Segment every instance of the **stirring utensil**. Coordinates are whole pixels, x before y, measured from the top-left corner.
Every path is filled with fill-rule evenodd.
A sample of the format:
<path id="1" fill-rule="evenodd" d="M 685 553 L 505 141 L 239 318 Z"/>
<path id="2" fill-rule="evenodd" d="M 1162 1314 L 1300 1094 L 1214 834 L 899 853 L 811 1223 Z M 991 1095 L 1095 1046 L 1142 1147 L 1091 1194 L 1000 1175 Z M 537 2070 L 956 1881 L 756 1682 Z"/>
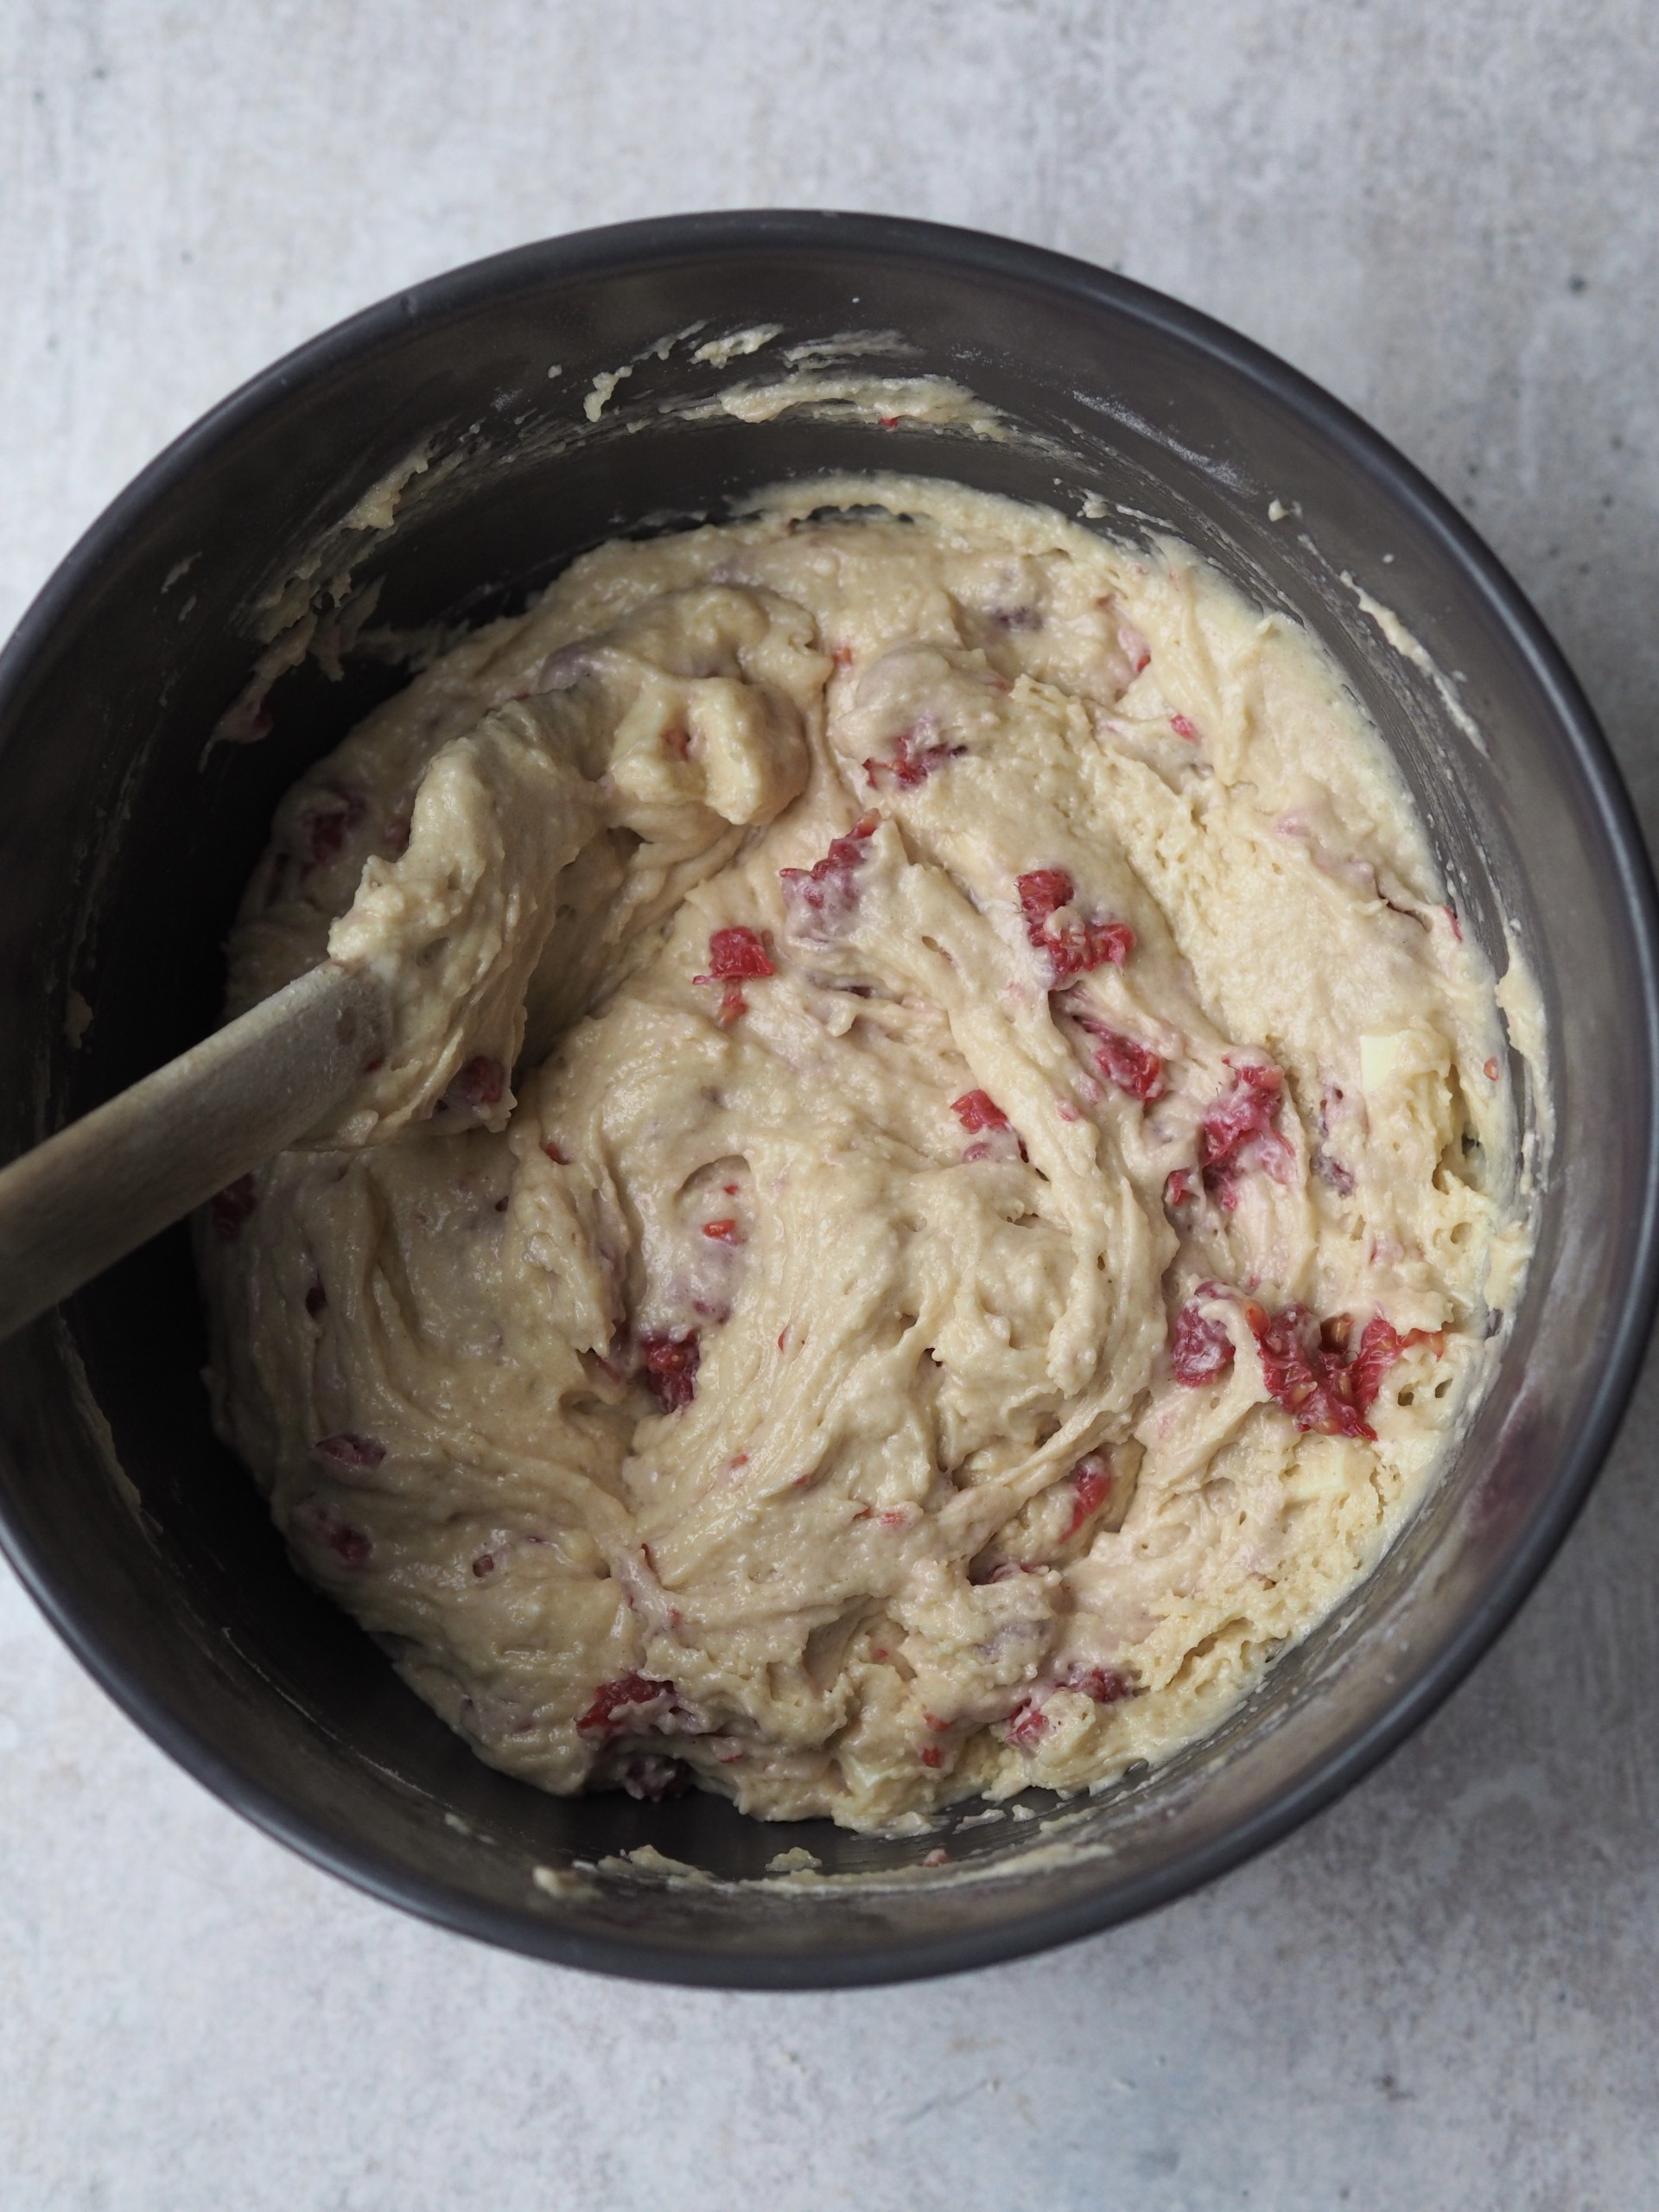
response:
<path id="1" fill-rule="evenodd" d="M 0 1338 L 10 1335 L 141 1244 L 315 1128 L 387 1044 L 391 1017 L 385 988 L 372 973 L 328 962 L 311 970 L 193 1047 L 0 1170 Z"/>

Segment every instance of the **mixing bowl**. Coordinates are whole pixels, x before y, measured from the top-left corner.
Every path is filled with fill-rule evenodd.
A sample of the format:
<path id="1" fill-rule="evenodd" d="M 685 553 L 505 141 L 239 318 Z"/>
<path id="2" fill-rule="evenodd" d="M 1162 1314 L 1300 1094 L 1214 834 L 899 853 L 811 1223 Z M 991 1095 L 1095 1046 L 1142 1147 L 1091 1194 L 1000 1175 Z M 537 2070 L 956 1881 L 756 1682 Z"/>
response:
<path id="1" fill-rule="evenodd" d="M 1537 1253 L 1490 1389 L 1446 1474 L 1371 1579 L 1269 1674 L 1217 1735 L 1165 1766 L 1068 1805 L 1036 1796 L 1001 1820 L 963 1807 L 924 1836 L 885 1840 L 750 1821 L 715 1798 L 556 1800 L 487 1770 L 397 1678 L 379 1649 L 294 1573 L 248 1475 L 212 1437 L 200 1375 L 205 1348 L 186 1236 L 164 1236 L 0 1352 L 0 1511 L 10 1555 L 48 1616 L 103 1686 L 152 1737 L 224 1799 L 324 1866 L 433 1920 L 546 1958 L 639 1976 L 758 1986 L 850 1983 L 964 1967 L 1096 1929 L 1186 1891 L 1282 1834 L 1365 1771 L 1449 1691 L 1510 1616 L 1567 1527 L 1610 1441 L 1646 1338 L 1655 1291 L 1656 916 L 1648 867 L 1616 772 L 1573 678 L 1519 592 L 1456 512 L 1384 442 L 1286 365 L 1199 315 L 1114 276 L 1016 244 L 900 220 L 760 213 L 647 222 L 526 247 L 416 288 L 365 312 L 269 369 L 176 442 L 99 519 L 48 584 L 0 662 L 0 1046 L 7 1147 L 23 1147 L 185 1046 L 215 1020 L 225 931 L 283 787 L 404 677 L 410 642 L 518 605 L 585 546 L 721 512 L 770 480 L 836 468 L 918 471 L 1062 506 L 1122 534 L 1171 528 L 1263 602 L 1292 609 L 1326 643 L 1394 751 L 1421 806 L 1463 920 L 1502 970 L 1518 944 L 1542 994 L 1554 1121 L 1515 1062 L 1541 1194 Z M 817 1868 L 768 1878 L 768 1861 L 799 1846 Z M 944 405 L 931 378 L 975 395 Z"/>

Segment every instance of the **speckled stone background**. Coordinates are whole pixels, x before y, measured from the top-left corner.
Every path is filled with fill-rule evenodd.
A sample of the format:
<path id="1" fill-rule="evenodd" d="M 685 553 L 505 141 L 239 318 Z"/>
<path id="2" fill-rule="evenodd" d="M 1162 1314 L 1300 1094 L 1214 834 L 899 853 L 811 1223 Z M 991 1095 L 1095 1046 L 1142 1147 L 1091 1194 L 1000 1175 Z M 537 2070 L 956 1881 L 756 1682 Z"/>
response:
<path id="1" fill-rule="evenodd" d="M 492 1954 L 372 1904 L 266 1842 L 171 1768 L 80 1675 L 9 1577 L 0 1581 L 0 2198 L 10 2212 L 1222 2212 L 1223 2208 L 1628 2212 L 1659 2192 L 1659 1510 L 1650 1381 L 1586 1517 L 1515 1630 L 1440 1715 L 1369 1783 L 1265 1859 L 1148 1922 L 1024 1965 L 891 1993 L 759 1999 L 615 1986 Z M 1453 493 L 1529 589 L 1588 684 L 1650 821 L 1659 799 L 1653 708 L 1659 669 L 1659 40 L 1645 0 L 0 0 L 0 628 L 8 628 L 75 535 L 165 440 L 280 350 L 409 280 L 542 233 L 670 209 L 782 203 L 910 212 L 1009 232 L 1119 267 L 1241 326 L 1353 403 Z"/>

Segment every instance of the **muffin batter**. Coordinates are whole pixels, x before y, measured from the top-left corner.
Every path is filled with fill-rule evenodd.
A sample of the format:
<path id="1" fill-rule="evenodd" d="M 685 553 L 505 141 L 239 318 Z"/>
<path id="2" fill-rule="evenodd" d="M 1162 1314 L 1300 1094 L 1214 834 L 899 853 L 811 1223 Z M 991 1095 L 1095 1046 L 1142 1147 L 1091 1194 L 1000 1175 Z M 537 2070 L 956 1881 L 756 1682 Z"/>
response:
<path id="1" fill-rule="evenodd" d="M 1096 1784 L 1202 1731 L 1370 1568 L 1421 1491 L 1485 1368 L 1484 1338 L 1524 1260 L 1503 1046 L 1491 976 L 1457 925 L 1394 767 L 1319 650 L 1176 544 L 1121 548 L 1051 514 L 933 482 L 859 479 L 788 487 L 747 520 L 586 556 L 531 611 L 474 634 L 373 715 L 284 799 L 232 942 L 232 1012 L 325 957 L 374 963 L 395 989 L 395 1044 L 327 1131 L 223 1194 L 200 1230 L 218 1426 L 258 1478 L 302 1568 L 385 1643 L 402 1674 L 488 1761 L 558 1793 L 615 1783 L 650 1797 L 696 1781 L 759 1815 L 889 1829 L 963 1795 Z"/>

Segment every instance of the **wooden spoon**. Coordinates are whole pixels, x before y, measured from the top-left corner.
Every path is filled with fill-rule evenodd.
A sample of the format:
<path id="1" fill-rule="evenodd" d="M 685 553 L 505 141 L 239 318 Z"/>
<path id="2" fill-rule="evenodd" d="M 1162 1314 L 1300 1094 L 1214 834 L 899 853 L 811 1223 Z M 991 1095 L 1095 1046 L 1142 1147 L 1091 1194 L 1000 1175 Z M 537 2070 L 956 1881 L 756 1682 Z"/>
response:
<path id="1" fill-rule="evenodd" d="M 0 1338 L 10 1336 L 120 1258 L 313 1128 L 386 1046 L 391 1019 L 385 989 L 372 974 L 330 963 L 311 970 L 184 1053 L 0 1170 Z"/>

